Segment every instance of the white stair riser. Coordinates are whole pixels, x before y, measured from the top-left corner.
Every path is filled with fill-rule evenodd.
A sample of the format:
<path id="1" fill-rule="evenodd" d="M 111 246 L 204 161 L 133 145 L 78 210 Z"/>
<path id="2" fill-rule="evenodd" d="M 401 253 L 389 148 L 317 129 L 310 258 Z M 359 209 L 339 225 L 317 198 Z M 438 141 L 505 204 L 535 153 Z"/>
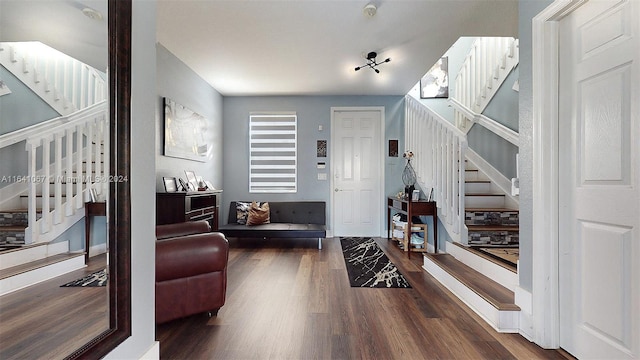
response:
<path id="1" fill-rule="evenodd" d="M 519 279 L 517 274 L 502 267 L 486 259 L 449 242 L 447 242 L 445 250 L 459 261 L 491 279 L 513 292 L 519 284 Z"/>
<path id="2" fill-rule="evenodd" d="M 476 170 L 466 170 L 465 173 L 465 180 L 479 180 L 479 172 Z"/>
<path id="3" fill-rule="evenodd" d="M 490 193 L 491 191 L 491 183 L 489 182 L 480 182 L 482 183 L 474 182 L 466 182 L 465 185 L 465 193 L 472 193 L 470 194 L 477 193 Z"/>
<path id="4" fill-rule="evenodd" d="M 84 267 L 84 256 L 78 256 L 76 257 L 27 272 L 0 280 L 0 295 L 4 295 L 12 292 L 53 278 Z"/>
<path id="5" fill-rule="evenodd" d="M 423 268 L 462 301 L 481 317 L 498 332 L 509 333 L 519 333 L 519 311 L 507 310 L 499 310 L 466 286 L 448 273 L 426 256 L 425 255 Z"/>
<path id="6" fill-rule="evenodd" d="M 42 259 L 46 257 L 64 253 L 69 251 L 69 241 L 63 241 L 61 242 L 53 243 L 45 245 L 30 247 L 23 249 L 0 254 L 0 270 L 2 270 L 15 266 Z"/>
<path id="7" fill-rule="evenodd" d="M 470 208 L 501 208 L 505 207 L 505 201 L 504 196 L 483 196 L 465 195 L 465 207 Z"/>

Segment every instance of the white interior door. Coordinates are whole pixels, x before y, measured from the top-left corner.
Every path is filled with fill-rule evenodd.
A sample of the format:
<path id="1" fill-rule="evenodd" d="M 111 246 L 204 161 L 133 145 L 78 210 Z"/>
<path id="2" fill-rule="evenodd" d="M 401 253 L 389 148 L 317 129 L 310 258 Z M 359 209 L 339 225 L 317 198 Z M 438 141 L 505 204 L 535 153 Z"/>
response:
<path id="1" fill-rule="evenodd" d="M 384 200 L 382 193 L 383 175 L 383 169 L 382 118 L 383 110 L 334 110 L 332 116 L 332 147 L 331 154 L 333 173 L 333 230 L 334 236 L 379 236 L 381 231 L 382 204 Z"/>
<path id="2" fill-rule="evenodd" d="M 560 345 L 579 359 L 638 359 L 640 355 L 640 186 L 639 180 L 640 154 L 640 74 L 639 1 L 592 1 L 582 5 L 560 21 L 559 155 L 559 261 Z"/>

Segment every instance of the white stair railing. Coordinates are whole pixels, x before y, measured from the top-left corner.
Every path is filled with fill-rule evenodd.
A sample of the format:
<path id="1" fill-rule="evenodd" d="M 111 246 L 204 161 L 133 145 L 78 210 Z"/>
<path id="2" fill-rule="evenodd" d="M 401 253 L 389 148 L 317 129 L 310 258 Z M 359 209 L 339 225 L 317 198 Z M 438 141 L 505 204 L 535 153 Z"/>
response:
<path id="1" fill-rule="evenodd" d="M 455 123 L 458 128 L 468 131 L 470 127 L 467 123 L 474 122 L 474 118 L 482 113 L 510 72 L 519 63 L 519 40 L 509 37 L 480 37 L 475 41 L 460 70 L 455 80 L 455 88 L 449 100 L 455 109 Z"/>
<path id="2" fill-rule="evenodd" d="M 105 77 L 93 68 L 77 60 L 39 42 L 0 42 L 0 63 L 58 112 L 62 115 L 69 115 L 80 109 L 88 107 L 105 100 L 107 95 Z"/>
<path id="3" fill-rule="evenodd" d="M 28 227 L 25 234 L 25 244 L 52 241 L 85 215 L 83 210 L 85 202 L 90 200 L 90 188 L 94 188 L 97 194 L 101 194 L 103 199 L 108 190 L 109 158 L 109 148 L 108 113 L 107 102 L 104 101 L 68 116 L 64 116 L 4 135 L 0 136 L 0 148 L 8 146 L 25 140 L 28 157 L 28 171 L 26 176 L 21 178 L 28 196 Z M 37 218 L 37 210 L 41 210 L 41 218 Z"/>
<path id="4" fill-rule="evenodd" d="M 419 101 L 410 96 L 405 96 L 405 146 L 407 150 L 413 151 L 415 156 L 414 165 L 418 183 L 424 192 L 428 192 L 433 188 L 438 210 L 438 217 L 453 240 L 467 244 L 467 231 L 464 221 L 465 216 L 464 201 L 464 188 L 465 154 L 467 147 L 466 135 L 453 125 Z"/>

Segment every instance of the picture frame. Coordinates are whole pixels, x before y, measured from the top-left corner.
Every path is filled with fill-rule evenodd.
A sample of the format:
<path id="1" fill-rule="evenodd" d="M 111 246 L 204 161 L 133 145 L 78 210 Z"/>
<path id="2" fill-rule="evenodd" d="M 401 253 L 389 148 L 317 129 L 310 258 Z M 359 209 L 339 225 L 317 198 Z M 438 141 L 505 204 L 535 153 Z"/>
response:
<path id="1" fill-rule="evenodd" d="M 185 170 L 186 180 L 190 190 L 192 191 L 196 191 L 199 187 L 197 178 L 194 171 L 191 171 Z"/>
<path id="2" fill-rule="evenodd" d="M 163 181 L 165 190 L 165 192 L 169 193 L 172 192 L 177 192 L 178 190 L 177 182 L 175 177 L 163 177 Z"/>
<path id="3" fill-rule="evenodd" d="M 97 202 L 98 199 L 96 189 L 92 187 L 90 187 L 89 192 L 91 202 Z"/>
<path id="4" fill-rule="evenodd" d="M 211 157 L 213 148 L 214 136 L 213 128 L 209 125 L 209 120 L 205 117 L 183 105 L 169 98 L 163 98 L 164 118 L 164 156 L 173 157 L 205 162 Z"/>
<path id="5" fill-rule="evenodd" d="M 413 189 L 412 196 L 412 201 L 418 201 L 420 198 L 420 190 L 416 190 L 418 189 L 414 190 Z"/>
<path id="6" fill-rule="evenodd" d="M 178 178 L 179 184 L 180 182 L 181 191 L 187 192 L 191 190 L 190 187 L 190 185 L 181 178 Z"/>

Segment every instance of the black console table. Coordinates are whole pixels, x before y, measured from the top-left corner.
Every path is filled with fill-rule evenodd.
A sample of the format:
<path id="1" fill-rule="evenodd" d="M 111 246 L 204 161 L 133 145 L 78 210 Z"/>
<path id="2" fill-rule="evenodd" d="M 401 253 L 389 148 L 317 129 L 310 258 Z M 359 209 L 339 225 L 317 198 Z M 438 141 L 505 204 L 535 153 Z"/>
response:
<path id="1" fill-rule="evenodd" d="M 172 192 L 158 192 L 156 199 L 156 224 L 159 225 L 176 223 L 188 221 L 206 220 L 210 223 L 212 230 L 218 230 L 218 225 L 219 203 L 221 190 L 213 191 Z"/>

